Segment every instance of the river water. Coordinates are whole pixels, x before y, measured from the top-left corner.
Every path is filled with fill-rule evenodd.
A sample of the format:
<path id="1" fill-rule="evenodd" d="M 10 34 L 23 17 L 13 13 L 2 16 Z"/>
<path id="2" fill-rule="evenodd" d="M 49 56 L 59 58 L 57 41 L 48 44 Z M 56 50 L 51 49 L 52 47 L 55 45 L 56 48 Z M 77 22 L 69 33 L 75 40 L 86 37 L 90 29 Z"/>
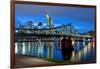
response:
<path id="1" fill-rule="evenodd" d="M 62 58 L 61 49 L 60 44 L 61 46 L 60 41 L 50 42 L 43 42 L 40 41 L 36 42 L 15 42 L 15 52 L 16 54 L 25 55 L 36 57 L 47 58 L 57 60 L 62 60 Z M 92 61 L 90 62 L 94 61 L 95 57 L 95 45 L 93 40 L 89 40 L 85 41 L 83 40 L 79 40 L 81 41 L 72 41 L 72 43 L 74 50 L 72 54 L 71 61 L 75 62 L 79 62 L 77 61 L 81 62 L 88 61 Z"/>

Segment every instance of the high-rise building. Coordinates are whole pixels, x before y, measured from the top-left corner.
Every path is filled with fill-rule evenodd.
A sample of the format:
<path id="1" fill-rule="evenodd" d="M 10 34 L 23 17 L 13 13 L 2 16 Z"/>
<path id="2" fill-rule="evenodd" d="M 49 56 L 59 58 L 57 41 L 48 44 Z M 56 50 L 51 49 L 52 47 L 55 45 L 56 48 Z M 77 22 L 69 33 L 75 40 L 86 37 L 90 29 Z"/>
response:
<path id="1" fill-rule="evenodd" d="M 28 27 L 29 29 L 33 29 L 33 22 L 32 21 L 28 21 Z"/>
<path id="2" fill-rule="evenodd" d="M 39 22 L 38 25 L 38 29 L 42 29 L 43 27 L 43 26 L 42 22 Z"/>
<path id="3" fill-rule="evenodd" d="M 52 28 L 53 26 L 52 20 L 50 16 L 49 16 L 47 12 L 46 11 L 46 15 L 47 23 L 47 27 Z"/>

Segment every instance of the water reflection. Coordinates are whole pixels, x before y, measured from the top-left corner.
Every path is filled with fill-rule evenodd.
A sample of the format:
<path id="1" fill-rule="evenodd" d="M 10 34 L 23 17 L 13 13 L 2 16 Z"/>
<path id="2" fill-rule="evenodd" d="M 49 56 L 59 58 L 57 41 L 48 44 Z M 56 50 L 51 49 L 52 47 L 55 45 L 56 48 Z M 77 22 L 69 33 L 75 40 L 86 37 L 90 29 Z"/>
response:
<path id="1" fill-rule="evenodd" d="M 61 47 L 60 48 L 60 44 L 61 46 L 60 41 L 54 41 L 50 42 L 44 41 L 46 42 L 40 41 L 36 42 L 38 41 L 34 42 L 16 42 L 15 45 L 15 52 L 16 54 L 27 55 L 33 56 L 37 57 L 48 58 L 56 60 L 62 60 Z M 93 61 L 95 57 L 95 51 L 94 40 L 90 39 L 86 40 L 84 39 L 82 40 L 78 40 L 74 41 L 73 39 L 72 44 L 74 48 L 74 52 L 73 50 L 72 55 L 71 61 L 76 62 L 91 61 Z"/>

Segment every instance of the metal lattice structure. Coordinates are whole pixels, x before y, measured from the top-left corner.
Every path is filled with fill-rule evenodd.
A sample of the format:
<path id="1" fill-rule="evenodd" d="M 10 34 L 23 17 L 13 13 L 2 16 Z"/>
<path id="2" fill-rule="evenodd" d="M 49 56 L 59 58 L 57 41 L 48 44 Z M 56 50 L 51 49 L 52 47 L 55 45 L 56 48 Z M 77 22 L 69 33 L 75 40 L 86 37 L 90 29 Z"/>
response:
<path id="1" fill-rule="evenodd" d="M 42 29 L 36 29 L 24 28 L 25 27 L 19 28 L 15 28 L 15 32 L 17 35 L 17 33 L 30 34 L 39 34 L 50 35 L 48 34 L 55 35 L 63 35 L 67 36 L 74 35 L 79 35 L 79 34 L 76 30 L 75 28 L 74 30 L 74 27 L 70 25 L 62 25 L 62 26 L 50 28 Z"/>
<path id="2" fill-rule="evenodd" d="M 26 27 L 22 25 L 19 25 L 19 27 L 15 28 L 15 39 L 18 40 L 16 39 L 27 38 L 25 39 L 30 38 L 32 38 L 30 39 L 37 37 L 51 37 L 49 38 L 53 37 L 52 38 L 56 37 L 60 37 L 64 36 L 69 37 L 92 37 L 89 35 L 80 35 L 78 31 L 76 30 L 72 24 L 68 24 L 64 25 L 64 24 L 60 26 L 56 27 L 54 25 L 52 19 L 48 14 L 49 13 L 46 13 L 47 25 L 45 29 L 43 25 L 42 22 L 39 22 L 37 27 L 36 25 L 37 29 L 36 27 L 35 29 L 32 21 L 28 21 L 28 25 Z"/>

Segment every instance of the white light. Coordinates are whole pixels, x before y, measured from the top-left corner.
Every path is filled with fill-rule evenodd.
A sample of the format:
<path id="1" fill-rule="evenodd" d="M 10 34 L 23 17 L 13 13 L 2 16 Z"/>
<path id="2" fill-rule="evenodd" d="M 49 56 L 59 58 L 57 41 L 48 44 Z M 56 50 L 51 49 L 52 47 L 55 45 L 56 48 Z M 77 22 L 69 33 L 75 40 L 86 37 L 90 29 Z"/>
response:
<path id="1" fill-rule="evenodd" d="M 15 46 L 15 53 L 16 55 L 18 50 L 17 49 L 17 45 L 18 45 L 16 41 Z"/>
<path id="2" fill-rule="evenodd" d="M 75 43 L 74 39 L 73 41 L 72 39 L 72 45 L 76 44 Z"/>
<path id="3" fill-rule="evenodd" d="M 15 30 L 16 34 L 18 31 L 19 30 Z"/>
<path id="4" fill-rule="evenodd" d="M 23 42 L 23 52 L 21 53 L 25 54 L 25 42 Z"/>

